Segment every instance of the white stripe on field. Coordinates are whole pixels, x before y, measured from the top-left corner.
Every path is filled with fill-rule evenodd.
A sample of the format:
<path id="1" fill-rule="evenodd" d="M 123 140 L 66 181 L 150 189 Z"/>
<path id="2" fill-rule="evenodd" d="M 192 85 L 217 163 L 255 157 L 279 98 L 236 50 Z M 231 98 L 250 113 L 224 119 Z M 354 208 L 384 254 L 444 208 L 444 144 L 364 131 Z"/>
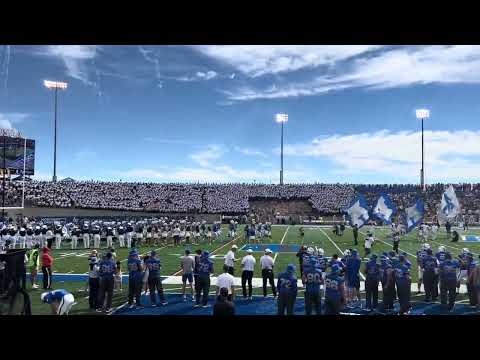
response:
<path id="1" fill-rule="evenodd" d="M 321 231 L 335 247 L 340 251 L 343 256 L 344 254 L 344 253 L 341 249 L 330 237 L 323 229 L 320 229 Z M 361 277 L 365 282 L 365 280 L 366 279 L 362 272 L 359 273 Z"/>
<path id="2" fill-rule="evenodd" d="M 282 245 L 288 232 L 290 225 L 288 225 L 286 230 L 285 231 L 285 232 L 280 243 L 280 245 Z M 277 254 L 276 252 L 273 261 L 274 259 L 274 263 L 278 255 L 278 251 Z"/>

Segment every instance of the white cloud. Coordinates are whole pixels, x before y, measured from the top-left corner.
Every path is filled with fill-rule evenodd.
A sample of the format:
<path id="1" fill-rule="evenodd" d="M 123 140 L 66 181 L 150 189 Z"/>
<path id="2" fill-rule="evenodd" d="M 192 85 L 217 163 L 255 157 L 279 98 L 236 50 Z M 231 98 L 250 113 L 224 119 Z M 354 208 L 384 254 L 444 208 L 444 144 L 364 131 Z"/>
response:
<path id="1" fill-rule="evenodd" d="M 389 50 L 363 54 L 349 61 L 331 66 L 327 72 L 310 80 L 302 82 L 291 81 L 281 85 L 272 85 L 266 88 L 243 87 L 230 91 L 225 91 L 229 99 L 239 101 L 259 99 L 268 99 L 317 95 L 323 94 L 330 91 L 361 87 L 372 89 L 380 89 L 432 83 L 480 83 L 480 46 L 474 45 L 442 46 L 419 46 L 397 47 Z"/>
<path id="2" fill-rule="evenodd" d="M 159 170 L 151 169 L 139 168 L 137 169 L 132 169 L 125 171 L 114 172 L 114 174 L 122 178 L 131 178 L 152 179 L 163 179 L 167 177 L 164 173 L 157 171 Z"/>
<path id="3" fill-rule="evenodd" d="M 393 175 L 403 179 L 417 180 L 421 164 L 421 133 L 404 131 L 395 133 L 384 130 L 378 132 L 347 135 L 336 135 L 328 137 L 317 138 L 308 144 L 285 145 L 284 154 L 290 156 L 316 157 L 331 160 L 336 167 L 336 172 L 342 174 L 382 174 Z M 480 131 L 468 131 L 425 131 L 425 171 L 427 180 L 434 181 L 480 180 Z"/>
<path id="4" fill-rule="evenodd" d="M 338 61 L 347 59 L 380 47 L 376 45 L 269 45 L 200 45 L 193 48 L 204 54 L 232 66 L 249 76 L 255 77 L 267 74 L 273 74 L 294 71 L 304 68 L 310 68 L 322 65 L 331 65 Z"/>
<path id="5" fill-rule="evenodd" d="M 173 77 L 172 79 L 179 81 L 186 82 L 190 82 L 204 80 L 210 80 L 218 77 L 218 73 L 214 71 L 210 70 L 205 72 L 201 71 L 196 72 L 194 76 L 189 76 Z"/>
<path id="6" fill-rule="evenodd" d="M 200 165 L 200 166 L 205 167 L 209 166 L 212 160 L 216 160 L 222 157 L 224 153 L 225 152 L 223 148 L 217 145 L 208 145 L 207 149 L 191 154 L 190 157 L 192 159 Z"/>
<path id="7" fill-rule="evenodd" d="M 26 118 L 30 116 L 30 114 L 24 113 L 0 113 L 0 128 L 9 129 L 14 129 L 14 124 L 21 122 Z"/>
<path id="8" fill-rule="evenodd" d="M 38 50 L 39 54 L 58 58 L 62 60 L 66 68 L 67 75 L 81 81 L 87 85 L 95 85 L 90 79 L 88 63 L 94 60 L 98 53 L 99 46 L 95 45 L 48 45 Z"/>
<path id="9" fill-rule="evenodd" d="M 234 147 L 235 151 L 242 153 L 244 155 L 250 156 L 254 156 L 267 157 L 267 155 L 263 152 L 258 150 L 247 148 L 242 148 L 240 147 L 236 146 Z"/>

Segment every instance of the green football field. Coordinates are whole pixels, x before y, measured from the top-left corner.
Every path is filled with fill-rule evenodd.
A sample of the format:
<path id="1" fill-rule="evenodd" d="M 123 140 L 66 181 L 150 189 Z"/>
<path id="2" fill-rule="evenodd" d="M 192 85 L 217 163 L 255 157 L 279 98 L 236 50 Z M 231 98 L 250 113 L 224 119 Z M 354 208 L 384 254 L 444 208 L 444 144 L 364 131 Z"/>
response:
<path id="1" fill-rule="evenodd" d="M 341 256 L 346 249 L 356 248 L 363 258 L 364 252 L 363 247 L 364 229 L 360 229 L 359 240 L 359 246 L 355 247 L 351 230 L 347 229 L 342 236 L 336 236 L 330 228 L 325 228 L 304 226 L 305 234 L 303 241 L 299 235 L 299 226 L 278 225 L 272 227 L 272 239 L 267 241 L 262 241 L 263 244 L 286 244 L 311 245 L 323 248 L 327 257 L 337 254 Z M 64 249 L 53 250 L 54 261 L 53 268 L 54 273 L 75 274 L 85 274 L 88 270 L 88 257 L 90 250 L 79 249 L 71 251 L 67 248 L 69 244 L 64 242 Z M 215 267 L 213 274 L 217 275 L 222 272 L 223 257 L 234 242 L 241 249 L 244 244 L 242 226 L 239 236 L 233 241 L 226 236 L 227 230 L 225 225 L 222 237 L 211 245 L 190 245 L 189 248 L 193 251 L 198 248 L 209 251 L 214 255 L 213 259 Z M 187 246 L 160 246 L 155 247 L 139 246 L 140 253 L 144 254 L 155 248 L 162 263 L 162 276 L 174 275 L 179 269 L 179 259 Z M 89 314 L 102 315 L 88 310 L 88 293 L 84 282 L 57 282 L 53 281 L 53 289 L 64 288 L 73 293 L 77 303 L 72 309 L 70 314 Z M 436 241 L 428 240 L 435 252 L 439 245 L 445 245 L 454 257 L 460 253 L 463 247 L 467 247 L 477 256 L 480 252 L 480 243 L 452 243 L 448 240 L 444 231 L 439 231 Z M 417 283 L 417 272 L 415 262 L 415 253 L 421 247 L 415 230 L 401 238 L 400 250 L 406 252 L 412 264 L 412 283 Z M 387 228 L 376 228 L 376 240 L 372 248 L 372 253 L 379 254 L 392 249 L 391 241 L 388 237 L 391 231 Z M 297 273 L 299 277 L 298 260 L 294 253 L 279 252 L 273 255 L 275 259 L 275 274 L 284 271 L 289 262 L 297 265 Z M 40 302 L 41 289 L 33 290 L 29 282 L 27 289 L 31 295 L 32 309 L 32 314 L 50 314 L 50 307 Z M 127 287 L 124 283 L 123 290 L 114 293 L 113 307 L 123 305 L 127 298 Z M 121 261 L 123 274 L 126 274 L 127 249 L 117 249 L 117 260 Z M 164 285 L 166 292 L 178 293 L 181 285 Z M 264 253 L 253 253 L 257 260 L 257 266 L 254 277 L 260 277 L 259 259 Z M 480 230 L 465 231 L 464 235 L 480 235 Z M 458 296 L 457 302 L 465 302 L 466 298 L 463 294 Z M 237 262 L 235 275 L 239 276 L 241 272 L 240 266 Z M 238 250 L 237 255 L 238 259 L 245 255 L 244 251 Z M 261 288 L 254 288 L 254 295 L 261 294 Z M 412 293 L 412 301 L 419 296 L 424 296 Z M 301 289 L 298 296 L 304 296 Z"/>

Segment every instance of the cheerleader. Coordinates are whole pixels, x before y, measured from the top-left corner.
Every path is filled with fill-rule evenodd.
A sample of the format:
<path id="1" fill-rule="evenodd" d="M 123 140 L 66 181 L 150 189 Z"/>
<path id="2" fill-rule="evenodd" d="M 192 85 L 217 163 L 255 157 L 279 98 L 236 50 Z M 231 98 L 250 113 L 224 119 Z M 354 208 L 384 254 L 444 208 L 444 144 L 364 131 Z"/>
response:
<path id="1" fill-rule="evenodd" d="M 162 229 L 162 240 L 165 246 L 166 244 L 167 246 L 168 231 L 168 227 L 166 226 L 165 225 Z"/>
<path id="2" fill-rule="evenodd" d="M 180 229 L 179 240 L 180 244 L 183 244 L 185 242 L 186 232 L 184 227 L 182 225 Z"/>
<path id="3" fill-rule="evenodd" d="M 189 225 L 186 226 L 186 231 L 185 236 L 187 245 L 188 244 L 190 244 L 191 230 L 191 226 Z"/>

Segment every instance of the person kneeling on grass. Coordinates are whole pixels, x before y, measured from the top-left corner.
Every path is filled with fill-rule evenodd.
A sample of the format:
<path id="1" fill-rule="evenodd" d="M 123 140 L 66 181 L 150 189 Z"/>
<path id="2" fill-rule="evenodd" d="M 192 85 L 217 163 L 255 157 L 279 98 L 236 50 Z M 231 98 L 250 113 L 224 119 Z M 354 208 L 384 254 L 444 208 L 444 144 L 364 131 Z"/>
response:
<path id="1" fill-rule="evenodd" d="M 66 290 L 62 289 L 57 289 L 59 290 L 54 290 L 49 292 L 45 292 L 41 294 L 41 302 L 51 305 L 52 315 L 67 315 L 72 307 L 75 303 L 74 297 L 71 293 Z"/>
<path id="2" fill-rule="evenodd" d="M 229 292 L 227 288 L 221 288 L 219 291 L 219 295 L 213 309 L 213 315 L 216 316 L 228 316 L 235 315 L 235 307 L 233 302 L 228 299 L 229 293 L 228 295 Z"/>
<path id="3" fill-rule="evenodd" d="M 289 264 L 286 269 L 286 272 L 279 275 L 277 283 L 278 295 L 278 315 L 285 315 L 285 310 L 288 315 L 294 315 L 294 307 L 297 295 L 297 279 L 295 275 L 296 268 L 294 264 Z"/>

